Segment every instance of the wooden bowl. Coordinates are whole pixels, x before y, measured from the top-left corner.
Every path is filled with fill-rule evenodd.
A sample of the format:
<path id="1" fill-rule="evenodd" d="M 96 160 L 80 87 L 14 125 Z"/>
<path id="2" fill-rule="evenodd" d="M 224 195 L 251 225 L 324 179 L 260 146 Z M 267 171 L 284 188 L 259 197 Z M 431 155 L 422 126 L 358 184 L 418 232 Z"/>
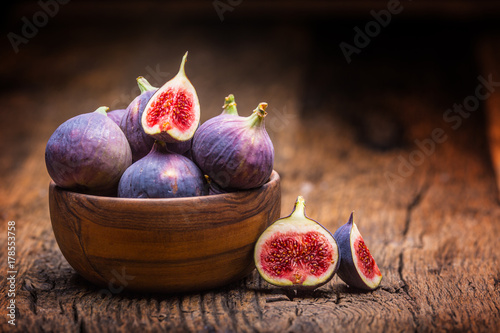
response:
<path id="1" fill-rule="evenodd" d="M 253 250 L 255 242 L 268 225 L 279 218 L 281 201 L 280 178 L 277 172 L 273 171 L 269 182 L 257 189 L 232 193 L 198 197 L 163 199 L 132 199 L 89 195 L 68 191 L 57 186 L 52 182 L 49 188 L 49 205 L 53 230 L 61 252 L 72 267 L 86 279 L 114 293 L 125 288 L 138 291 L 171 292 L 196 291 L 219 287 L 243 278 L 254 269 Z"/>

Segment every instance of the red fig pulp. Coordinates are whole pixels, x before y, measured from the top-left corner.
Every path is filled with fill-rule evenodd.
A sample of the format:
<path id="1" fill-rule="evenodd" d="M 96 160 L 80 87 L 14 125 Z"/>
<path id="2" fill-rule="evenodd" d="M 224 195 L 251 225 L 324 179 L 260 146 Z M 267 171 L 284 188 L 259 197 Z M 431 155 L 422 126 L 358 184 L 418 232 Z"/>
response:
<path id="1" fill-rule="evenodd" d="M 187 77 L 184 69 L 187 56 L 187 51 L 182 60 L 178 74 L 172 79 L 163 85 L 151 98 L 147 104 L 141 120 L 144 131 L 149 135 L 158 140 L 166 142 L 173 142 L 186 141 L 192 138 L 198 126 L 200 117 L 200 107 L 198 97 L 195 89 Z"/>
<path id="2" fill-rule="evenodd" d="M 255 245 L 254 260 L 259 273 L 268 282 L 277 286 L 298 289 L 313 289 L 326 283 L 335 275 L 339 262 L 339 253 L 337 244 L 330 232 L 317 222 L 305 216 L 305 203 L 303 198 L 299 195 L 294 210 L 290 216 L 278 220 L 268 227 L 262 234 Z"/>
<path id="3" fill-rule="evenodd" d="M 353 214 L 351 214 L 349 221 L 338 229 L 335 233 L 334 237 L 338 243 L 341 254 L 341 260 L 338 275 L 348 285 L 359 289 L 372 290 L 378 287 L 382 279 L 382 275 L 374 259 L 364 241 L 356 225 L 353 221 Z"/>

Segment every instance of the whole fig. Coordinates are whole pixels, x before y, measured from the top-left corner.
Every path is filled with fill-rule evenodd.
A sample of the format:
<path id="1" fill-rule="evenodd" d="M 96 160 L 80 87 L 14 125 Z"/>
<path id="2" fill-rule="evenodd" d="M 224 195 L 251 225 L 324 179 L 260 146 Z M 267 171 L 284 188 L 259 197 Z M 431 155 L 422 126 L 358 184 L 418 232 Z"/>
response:
<path id="1" fill-rule="evenodd" d="M 130 147 L 125 136 L 118 126 L 106 114 L 107 107 L 100 107 L 95 112 L 78 115 L 66 121 L 58 127 L 47 142 L 45 153 L 45 161 L 48 172 L 53 181 L 60 187 L 95 194 L 108 194 L 113 193 L 124 171 L 131 165 L 132 157 Z"/>
<path id="2" fill-rule="evenodd" d="M 199 196 L 207 194 L 207 188 L 204 177 L 200 169 L 188 158 L 178 154 L 170 152 L 165 148 L 165 143 L 156 140 L 150 153 L 141 159 L 132 164 L 124 173 L 119 183 L 118 192 L 118 197 L 135 198 L 162 198 L 185 197 Z"/>
<path id="3" fill-rule="evenodd" d="M 109 118 L 119 126 L 123 117 L 124 117 L 127 112 L 127 110 L 125 109 L 114 109 L 116 110 L 106 111 Z"/>
<path id="4" fill-rule="evenodd" d="M 250 116 L 245 117 L 223 114 L 206 121 L 196 132 L 194 136 L 192 149 L 193 159 L 205 174 L 222 189 L 229 191 L 256 188 L 266 183 L 272 173 L 274 160 L 274 148 L 270 138 L 265 128 L 264 121 L 266 114 L 267 103 L 260 103 Z"/>
<path id="5" fill-rule="evenodd" d="M 125 116 L 121 119 L 120 127 L 125 134 L 129 142 L 132 152 L 132 161 L 134 162 L 145 156 L 150 152 L 155 140 L 150 136 L 144 132 L 141 122 L 142 115 L 148 102 L 158 88 L 152 87 L 144 77 L 138 77 L 137 82 L 141 92 L 127 107 Z"/>

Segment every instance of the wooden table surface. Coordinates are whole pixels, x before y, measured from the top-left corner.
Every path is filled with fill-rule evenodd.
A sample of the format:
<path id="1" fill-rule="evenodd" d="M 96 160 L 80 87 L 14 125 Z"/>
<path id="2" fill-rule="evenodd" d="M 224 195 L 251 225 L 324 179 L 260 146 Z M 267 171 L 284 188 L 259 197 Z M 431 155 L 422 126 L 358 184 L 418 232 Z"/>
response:
<path id="1" fill-rule="evenodd" d="M 485 98 L 480 99 L 480 107 L 464 116 L 446 111 L 478 97 L 476 88 L 498 94 L 500 77 L 493 77 L 489 88 L 482 83 L 493 72 L 479 63 L 477 43 L 488 27 L 472 28 L 466 23 L 432 21 L 424 26 L 411 22 L 395 21 L 347 64 L 339 48 L 340 41 L 352 42 L 354 26 L 364 22 L 300 20 L 229 20 L 199 23 L 172 18 L 172 23 L 97 20 L 81 24 L 91 13 L 80 14 L 68 5 L 50 22 L 15 53 L 10 46 L 1 51 L 0 192 L 1 331 L 31 332 L 169 331 L 174 332 L 283 332 L 498 331 L 500 327 L 500 210 L 486 132 Z M 255 271 L 243 280 L 223 288 L 200 293 L 172 295 L 131 293 L 119 290 L 96 287 L 77 275 L 60 253 L 51 228 L 47 197 L 49 180 L 44 161 L 45 144 L 56 127 L 70 117 L 106 105 L 114 108 L 125 107 L 138 93 L 134 78 L 142 74 L 158 87 L 175 74 L 184 51 L 190 50 L 186 71 L 197 90 L 201 102 L 202 122 L 220 112 L 224 96 L 233 92 L 241 115 L 249 114 L 262 100 L 269 103 L 266 125 L 276 149 L 275 167 L 282 179 L 282 217 L 290 213 L 297 195 L 305 196 L 308 214 L 334 232 L 355 210 L 355 221 L 384 275 L 381 287 L 372 292 L 361 292 L 348 287 L 337 277 L 314 292 L 293 294 L 265 283 Z M 8 325 L 7 240 L 8 221 L 15 221 L 16 326 Z"/>

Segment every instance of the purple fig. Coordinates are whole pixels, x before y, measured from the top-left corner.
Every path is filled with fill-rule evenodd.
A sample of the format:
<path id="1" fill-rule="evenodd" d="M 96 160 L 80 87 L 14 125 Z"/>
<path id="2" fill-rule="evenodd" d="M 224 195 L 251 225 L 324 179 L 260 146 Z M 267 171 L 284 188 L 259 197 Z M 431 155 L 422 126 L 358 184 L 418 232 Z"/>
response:
<path id="1" fill-rule="evenodd" d="M 182 155 L 186 154 L 187 152 L 191 150 L 192 143 L 192 139 L 186 141 L 173 143 L 166 143 L 166 147 L 169 151 Z"/>
<path id="2" fill-rule="evenodd" d="M 192 142 L 193 138 L 189 139 L 190 140 L 171 143 L 166 143 L 167 149 L 171 151 L 182 155 L 192 159 Z M 225 99 L 225 103 L 221 115 L 238 115 L 236 107 L 236 103 L 234 101 L 234 95 L 230 95 Z M 218 117 L 214 117 L 207 121 L 216 121 Z M 199 124 L 198 127 L 199 129 Z"/>
<path id="3" fill-rule="evenodd" d="M 254 258 L 255 264 L 259 273 L 263 279 L 270 283 L 284 288 L 303 289 L 314 289 L 330 281 L 337 270 L 339 263 L 339 250 L 336 242 L 331 233 L 319 223 L 305 216 L 305 202 L 302 196 L 298 196 L 293 212 L 287 217 L 279 219 L 269 226 L 261 235 L 255 244 Z"/>
<path id="4" fill-rule="evenodd" d="M 124 173 L 119 183 L 118 192 L 118 197 L 137 198 L 162 198 L 185 197 L 199 196 L 207 194 L 207 188 L 204 177 L 200 169 L 189 159 L 181 155 L 167 151 L 164 142 L 156 141 L 149 154 L 131 165 Z"/>
<path id="5" fill-rule="evenodd" d="M 158 88 L 152 87 L 144 77 L 138 77 L 137 82 L 141 92 L 129 105 L 126 110 L 126 114 L 121 120 L 120 127 L 125 134 L 129 142 L 132 152 L 132 160 L 134 162 L 145 156 L 150 152 L 155 140 L 152 137 L 145 133 L 142 127 L 141 120 L 142 115 L 148 102 Z"/>
<path id="6" fill-rule="evenodd" d="M 127 110 L 125 109 L 115 109 L 117 110 L 107 111 L 107 113 L 108 117 L 119 126 L 123 117 L 124 117 L 127 112 Z"/>
<path id="7" fill-rule="evenodd" d="M 240 117 L 233 113 L 223 114 L 208 120 L 197 130 L 194 136 L 192 149 L 193 159 L 205 174 L 221 188 L 228 191 L 255 188 L 265 184 L 268 180 L 273 170 L 274 154 L 274 147 L 265 128 L 264 121 L 266 114 L 267 103 L 260 103 L 249 117 Z M 235 108 L 234 97 L 230 95 L 226 110 Z"/>
<path id="8" fill-rule="evenodd" d="M 222 194 L 230 192 L 231 191 L 227 191 L 219 187 L 216 183 L 212 181 L 208 175 L 205 175 L 208 187 L 208 194 L 211 195 Z"/>
<path id="9" fill-rule="evenodd" d="M 338 244 L 341 255 L 340 265 L 338 273 L 339 277 L 348 285 L 360 289 L 371 290 L 375 289 L 379 286 L 382 279 L 382 275 L 374 259 L 364 241 L 356 225 L 353 221 L 353 212 L 351 214 L 348 222 L 342 226 L 333 234 Z"/>
<path id="10" fill-rule="evenodd" d="M 106 115 L 107 107 L 100 107 L 95 112 L 78 115 L 66 121 L 58 127 L 47 142 L 45 153 L 46 167 L 51 178 L 60 187 L 95 194 L 110 194 L 116 187 L 122 174 L 131 164 L 132 157 L 130 147 L 125 136 L 118 126 Z"/>

